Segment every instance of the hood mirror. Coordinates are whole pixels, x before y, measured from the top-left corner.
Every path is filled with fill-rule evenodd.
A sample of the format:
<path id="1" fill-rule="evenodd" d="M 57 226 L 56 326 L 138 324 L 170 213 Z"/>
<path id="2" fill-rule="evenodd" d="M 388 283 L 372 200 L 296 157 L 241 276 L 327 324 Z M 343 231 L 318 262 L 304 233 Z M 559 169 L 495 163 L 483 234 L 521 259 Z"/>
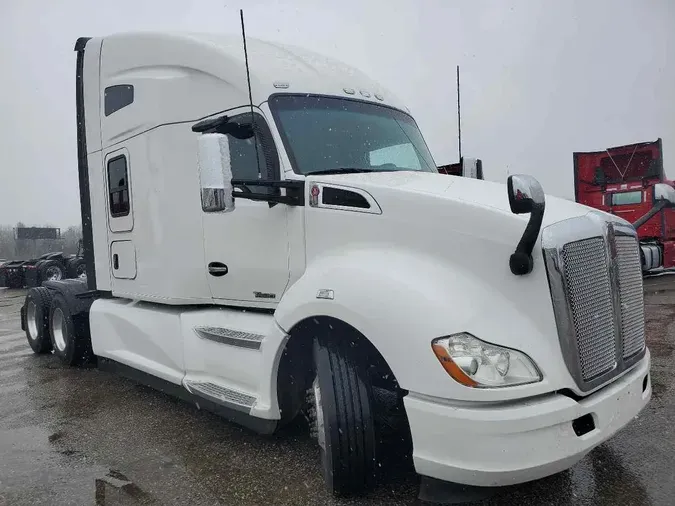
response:
<path id="1" fill-rule="evenodd" d="M 515 214 L 523 214 L 530 213 L 530 218 L 523 234 L 514 252 L 509 259 L 510 270 L 515 275 L 525 275 L 531 272 L 533 268 L 532 252 L 540 231 L 543 219 L 545 207 L 545 194 L 540 184 L 534 177 L 526 175 L 513 175 L 508 178 L 507 184 L 510 209 Z"/>
<path id="2" fill-rule="evenodd" d="M 509 200 L 511 211 L 515 214 L 531 213 L 536 206 L 545 206 L 545 196 L 542 188 L 540 184 L 534 177 L 527 175 L 513 175 L 508 177 L 508 188 Z"/>
<path id="3" fill-rule="evenodd" d="M 666 207 L 671 207 L 675 206 L 675 189 L 669 185 L 665 183 L 658 183 L 654 185 L 654 202 L 656 203 L 662 201 L 667 202 Z"/>
<path id="4" fill-rule="evenodd" d="M 637 230 L 654 216 L 659 213 L 662 209 L 670 207 L 675 207 L 675 188 L 665 183 L 656 183 L 653 188 L 653 207 L 645 214 L 633 223 L 633 227 Z"/>

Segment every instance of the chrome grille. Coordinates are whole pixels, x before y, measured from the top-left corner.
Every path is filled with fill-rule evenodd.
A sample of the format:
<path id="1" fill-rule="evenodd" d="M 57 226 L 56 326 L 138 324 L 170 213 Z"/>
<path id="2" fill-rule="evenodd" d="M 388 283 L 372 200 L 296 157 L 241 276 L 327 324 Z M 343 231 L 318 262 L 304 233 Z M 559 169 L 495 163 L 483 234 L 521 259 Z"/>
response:
<path id="1" fill-rule="evenodd" d="M 626 236 L 617 236 L 616 241 L 618 276 L 621 311 L 620 319 L 622 340 L 622 358 L 627 358 L 641 351 L 645 345 L 644 310 L 643 282 L 638 242 L 632 237 Z"/>
<path id="2" fill-rule="evenodd" d="M 634 228 L 622 220 L 610 218 L 606 214 L 591 211 L 584 216 L 568 219 L 548 226 L 542 230 L 542 245 L 559 339 L 566 365 L 581 391 L 586 392 L 604 384 L 631 367 L 644 356 L 645 346 L 643 287 L 637 235 Z"/>
<path id="3" fill-rule="evenodd" d="M 614 368 L 616 360 L 616 344 L 613 309 L 609 275 L 609 265 L 604 241 L 601 236 L 565 244 L 562 251 L 567 292 L 572 314 L 582 378 L 587 381 Z"/>

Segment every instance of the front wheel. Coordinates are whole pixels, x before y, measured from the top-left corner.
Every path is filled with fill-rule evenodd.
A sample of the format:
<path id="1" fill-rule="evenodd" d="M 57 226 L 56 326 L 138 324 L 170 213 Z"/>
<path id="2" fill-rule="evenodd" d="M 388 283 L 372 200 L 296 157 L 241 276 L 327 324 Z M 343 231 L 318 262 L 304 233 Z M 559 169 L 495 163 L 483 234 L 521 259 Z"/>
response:
<path id="1" fill-rule="evenodd" d="M 313 416 L 313 431 L 317 438 L 320 447 L 323 472 L 327 487 L 333 494 L 341 496 L 359 494 L 367 491 L 374 483 L 376 465 L 374 411 L 372 388 L 366 367 L 361 364 L 353 350 L 345 343 L 322 342 L 314 340 L 314 359 L 316 366 L 316 377 L 310 390 L 310 410 Z"/>

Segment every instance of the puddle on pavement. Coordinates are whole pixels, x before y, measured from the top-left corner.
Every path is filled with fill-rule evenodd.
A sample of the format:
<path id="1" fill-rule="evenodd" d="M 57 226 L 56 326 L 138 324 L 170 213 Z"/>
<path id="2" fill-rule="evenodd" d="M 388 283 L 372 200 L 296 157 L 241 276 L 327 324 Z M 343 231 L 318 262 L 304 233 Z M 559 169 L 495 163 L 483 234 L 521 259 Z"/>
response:
<path id="1" fill-rule="evenodd" d="M 315 446 L 300 426 L 286 428 L 279 436 L 261 437 L 156 391 L 101 371 L 64 368 L 53 356 L 33 357 L 26 347 L 26 358 L 13 356 L 10 364 L 0 364 L 0 370 L 17 371 L 10 375 L 11 391 L 4 391 L 11 399 L 11 408 L 0 403 L 0 506 L 3 499 L 9 504 L 146 504 L 238 504 L 404 505 L 416 504 L 418 479 L 410 469 L 393 467 L 375 492 L 359 500 L 337 500 L 325 494 Z M 665 426 L 651 414 L 644 427 L 636 423 L 592 452 L 571 470 L 536 482 L 502 489 L 480 505 L 515 504 L 522 506 L 546 504 L 648 504 L 655 501 L 647 492 L 672 473 L 654 468 L 669 465 L 663 456 L 672 452 L 652 448 L 652 435 Z M 648 328 L 649 344 L 656 362 L 665 363 L 675 350 L 673 336 L 665 337 L 664 331 L 673 321 L 675 310 L 649 310 Z M 673 373 L 664 369 L 651 376 L 655 399 L 665 394 Z M 655 453 L 655 462 L 640 461 Z M 616 450 L 628 446 L 624 453 Z"/>

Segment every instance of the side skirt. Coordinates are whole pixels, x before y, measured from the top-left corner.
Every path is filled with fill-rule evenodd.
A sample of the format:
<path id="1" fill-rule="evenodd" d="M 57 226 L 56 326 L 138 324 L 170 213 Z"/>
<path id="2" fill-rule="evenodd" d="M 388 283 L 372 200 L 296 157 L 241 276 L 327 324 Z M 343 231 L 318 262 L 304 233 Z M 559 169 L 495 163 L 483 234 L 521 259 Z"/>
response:
<path id="1" fill-rule="evenodd" d="M 200 409 L 204 409 L 237 424 L 264 435 L 271 434 L 277 429 L 278 420 L 268 420 L 255 417 L 239 410 L 224 406 L 209 399 L 191 393 L 183 387 L 110 359 L 98 357 L 98 369 L 118 374 L 131 380 L 180 399 L 194 405 Z"/>

